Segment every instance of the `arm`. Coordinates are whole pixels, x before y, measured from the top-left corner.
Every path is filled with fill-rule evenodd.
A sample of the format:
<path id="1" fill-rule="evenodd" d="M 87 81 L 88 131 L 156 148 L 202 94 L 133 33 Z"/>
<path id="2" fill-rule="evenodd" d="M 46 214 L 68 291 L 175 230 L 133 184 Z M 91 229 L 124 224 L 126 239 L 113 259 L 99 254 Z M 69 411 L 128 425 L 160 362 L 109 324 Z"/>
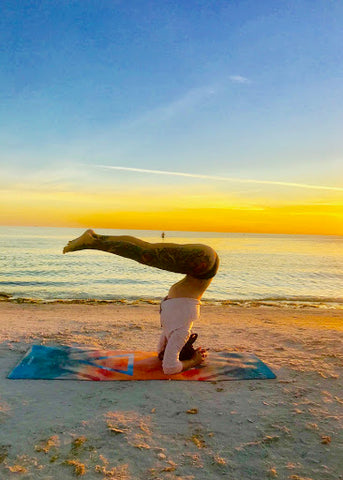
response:
<path id="1" fill-rule="evenodd" d="M 178 329 L 172 333 L 168 339 L 164 354 L 162 365 L 164 373 L 169 375 L 179 373 L 185 369 L 183 363 L 179 359 L 179 354 L 182 348 L 186 342 L 189 336 L 188 330 L 184 330 Z"/>

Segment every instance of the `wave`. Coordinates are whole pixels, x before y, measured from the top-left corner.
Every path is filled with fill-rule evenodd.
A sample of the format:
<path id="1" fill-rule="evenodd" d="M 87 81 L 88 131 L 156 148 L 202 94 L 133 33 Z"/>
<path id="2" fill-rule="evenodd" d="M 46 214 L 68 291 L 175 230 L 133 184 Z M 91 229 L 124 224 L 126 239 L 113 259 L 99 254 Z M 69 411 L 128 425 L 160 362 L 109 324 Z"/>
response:
<path id="1" fill-rule="evenodd" d="M 216 299 L 206 298 L 201 301 L 203 305 L 219 305 L 229 307 L 258 307 L 311 308 L 334 309 L 343 309 L 343 298 L 311 297 L 275 297 L 243 299 Z M 104 304 L 125 304 L 130 305 L 145 304 L 158 305 L 162 298 L 150 297 L 138 297 L 112 298 L 108 299 L 102 298 L 42 298 L 22 297 L 17 295 L 0 292 L 0 302 L 41 304 L 52 304 L 56 303 L 65 304 L 87 304 L 91 305 Z"/>

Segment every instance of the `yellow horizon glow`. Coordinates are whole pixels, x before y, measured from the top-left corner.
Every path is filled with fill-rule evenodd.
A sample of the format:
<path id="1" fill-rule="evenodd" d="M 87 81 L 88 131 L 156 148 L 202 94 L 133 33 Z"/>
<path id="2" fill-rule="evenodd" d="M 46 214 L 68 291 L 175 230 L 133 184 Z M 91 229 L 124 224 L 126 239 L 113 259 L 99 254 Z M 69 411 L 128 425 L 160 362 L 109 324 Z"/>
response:
<path id="1" fill-rule="evenodd" d="M 236 198 L 217 192 L 201 194 L 199 190 L 192 190 L 185 188 L 172 196 L 167 187 L 164 194 L 159 190 L 138 190 L 134 196 L 131 192 L 119 191 L 115 194 L 109 192 L 99 193 L 76 192 L 7 190 L 0 193 L 0 225 L 43 226 L 123 229 L 199 231 L 257 233 L 307 234 L 330 235 L 343 235 L 343 203 L 327 199 L 319 201 L 297 202 L 292 197 L 293 203 L 281 198 L 272 202 L 267 199 Z"/>

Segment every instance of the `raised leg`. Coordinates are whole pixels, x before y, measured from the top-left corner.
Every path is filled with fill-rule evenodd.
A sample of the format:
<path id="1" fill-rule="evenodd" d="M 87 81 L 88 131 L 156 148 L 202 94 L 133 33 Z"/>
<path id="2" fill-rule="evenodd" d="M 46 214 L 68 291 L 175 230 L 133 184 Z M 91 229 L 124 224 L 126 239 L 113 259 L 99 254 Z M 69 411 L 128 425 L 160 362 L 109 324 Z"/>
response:
<path id="1" fill-rule="evenodd" d="M 171 243 L 150 243 L 131 236 L 112 236 L 100 235 L 91 230 L 87 230 L 84 234 L 72 241 L 64 248 L 63 253 L 71 252 L 86 249 L 95 249 L 118 255 L 122 257 L 129 258 L 142 264 L 168 271 L 185 274 L 186 278 L 174 285 L 171 289 L 170 294 L 177 295 L 180 290 L 193 290 L 194 288 L 198 291 L 205 290 L 218 269 L 218 257 L 215 251 L 209 246 L 198 244 L 190 244 L 182 245 Z"/>

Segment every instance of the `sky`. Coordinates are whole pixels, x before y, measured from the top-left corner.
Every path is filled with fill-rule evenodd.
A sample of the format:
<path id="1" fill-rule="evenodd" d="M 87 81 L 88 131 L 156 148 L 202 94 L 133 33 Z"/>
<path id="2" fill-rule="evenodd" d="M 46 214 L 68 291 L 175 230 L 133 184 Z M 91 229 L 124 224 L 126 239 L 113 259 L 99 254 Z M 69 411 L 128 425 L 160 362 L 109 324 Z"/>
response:
<path id="1" fill-rule="evenodd" d="M 1 0 L 0 12 L 0 224 L 103 228 L 343 235 L 343 29 L 343 3 L 339 0 L 186 0 L 125 0 L 61 0 L 16 2 Z"/>

